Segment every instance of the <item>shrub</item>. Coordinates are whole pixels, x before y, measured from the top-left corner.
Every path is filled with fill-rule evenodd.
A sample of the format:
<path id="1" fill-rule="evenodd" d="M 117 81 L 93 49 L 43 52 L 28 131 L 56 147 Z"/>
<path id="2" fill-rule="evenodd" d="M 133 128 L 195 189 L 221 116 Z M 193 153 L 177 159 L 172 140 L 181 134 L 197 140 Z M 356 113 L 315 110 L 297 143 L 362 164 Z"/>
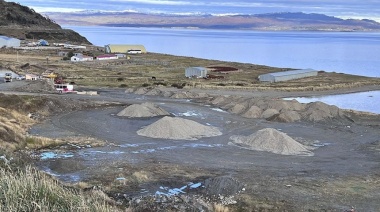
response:
<path id="1" fill-rule="evenodd" d="M 142 84 L 142 87 L 149 87 L 151 85 L 149 83 L 146 83 Z"/>
<path id="2" fill-rule="evenodd" d="M 120 86 L 118 87 L 122 88 L 129 87 L 125 84 L 120 84 Z"/>
<path id="3" fill-rule="evenodd" d="M 120 77 L 116 79 L 118 80 L 116 81 L 122 82 L 120 81 L 124 81 L 124 78 Z"/>

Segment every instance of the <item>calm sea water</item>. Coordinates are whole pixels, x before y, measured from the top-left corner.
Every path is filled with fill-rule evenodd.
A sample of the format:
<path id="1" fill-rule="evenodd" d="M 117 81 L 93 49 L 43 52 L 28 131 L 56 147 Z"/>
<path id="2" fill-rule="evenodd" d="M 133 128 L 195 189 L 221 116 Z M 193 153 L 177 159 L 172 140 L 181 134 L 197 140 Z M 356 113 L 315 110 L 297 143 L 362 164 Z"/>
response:
<path id="1" fill-rule="evenodd" d="M 194 57 L 265 65 L 286 68 L 305 68 L 373 77 L 380 77 L 380 33 L 324 32 L 274 32 L 211 30 L 147 28 L 140 28 L 85 26 L 65 26 L 78 32 L 95 45 L 103 46 L 107 44 L 141 44 L 145 46 L 147 51 L 151 52 Z M 320 101 L 343 108 L 380 113 L 380 95 L 377 90 L 372 93 L 363 93 L 307 98 L 298 98 L 302 102 Z"/>
<path id="2" fill-rule="evenodd" d="M 251 31 L 207 30 L 177 29 L 109 27 L 65 26 L 78 32 L 94 44 L 102 46 L 108 44 L 143 44 L 148 51 L 152 52 L 219 60 L 258 64 L 286 68 L 309 68 L 320 70 L 376 77 L 380 77 L 380 33 L 338 32 L 265 32 Z"/>
<path id="3" fill-rule="evenodd" d="M 285 99 L 289 100 L 295 99 L 302 103 L 306 103 L 319 101 L 323 102 L 327 104 L 334 105 L 338 106 L 339 108 L 348 109 L 354 109 L 354 110 L 370 112 L 380 114 L 380 91 L 371 91 L 367 92 L 364 92 L 347 94 L 335 95 L 324 96 L 312 97 L 287 98 Z"/>

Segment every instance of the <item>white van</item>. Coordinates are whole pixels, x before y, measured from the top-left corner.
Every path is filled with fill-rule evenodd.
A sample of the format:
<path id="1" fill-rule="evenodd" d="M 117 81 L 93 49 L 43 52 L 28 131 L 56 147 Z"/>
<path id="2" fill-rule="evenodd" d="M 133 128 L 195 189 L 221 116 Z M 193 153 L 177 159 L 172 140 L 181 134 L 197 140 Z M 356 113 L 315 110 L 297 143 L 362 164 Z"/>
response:
<path id="1" fill-rule="evenodd" d="M 74 85 L 66 84 L 54 84 L 55 89 L 60 93 L 65 93 L 72 92 L 74 91 L 73 86 Z"/>

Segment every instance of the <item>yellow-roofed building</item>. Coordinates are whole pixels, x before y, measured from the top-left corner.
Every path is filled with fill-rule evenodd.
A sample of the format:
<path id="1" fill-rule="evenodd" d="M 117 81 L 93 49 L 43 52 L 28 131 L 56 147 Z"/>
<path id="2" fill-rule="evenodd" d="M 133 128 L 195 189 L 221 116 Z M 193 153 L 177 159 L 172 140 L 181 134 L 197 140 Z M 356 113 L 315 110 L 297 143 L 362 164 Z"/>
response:
<path id="1" fill-rule="evenodd" d="M 134 45 L 116 44 L 110 44 L 105 46 L 105 52 L 108 53 L 122 53 L 133 54 L 148 53 L 143 45 Z"/>

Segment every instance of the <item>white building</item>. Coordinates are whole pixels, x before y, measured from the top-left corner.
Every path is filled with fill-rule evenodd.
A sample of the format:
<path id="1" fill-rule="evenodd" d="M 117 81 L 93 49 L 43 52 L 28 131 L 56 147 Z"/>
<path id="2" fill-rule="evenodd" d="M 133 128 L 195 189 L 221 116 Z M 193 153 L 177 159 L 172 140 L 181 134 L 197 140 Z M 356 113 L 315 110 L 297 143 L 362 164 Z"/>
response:
<path id="1" fill-rule="evenodd" d="M 309 69 L 304 69 L 300 70 L 295 70 L 280 72 L 271 73 L 260 75 L 259 76 L 259 81 L 264 82 L 272 82 L 270 83 L 276 82 L 285 81 L 302 78 L 316 76 L 318 75 L 318 71 L 317 70 Z"/>
<path id="2" fill-rule="evenodd" d="M 19 39 L 9 37 L 0 35 L 0 48 L 3 47 L 9 48 L 10 47 L 20 47 L 20 43 L 21 43 Z"/>
<path id="3" fill-rule="evenodd" d="M 77 56 L 72 56 L 71 59 L 72 62 L 78 62 L 89 61 L 93 61 L 93 57 L 83 55 L 79 55 Z"/>
<path id="4" fill-rule="evenodd" d="M 206 78 L 207 76 L 207 69 L 203 67 L 190 67 L 185 69 L 185 76 L 189 78 L 193 77 L 198 78 Z"/>

